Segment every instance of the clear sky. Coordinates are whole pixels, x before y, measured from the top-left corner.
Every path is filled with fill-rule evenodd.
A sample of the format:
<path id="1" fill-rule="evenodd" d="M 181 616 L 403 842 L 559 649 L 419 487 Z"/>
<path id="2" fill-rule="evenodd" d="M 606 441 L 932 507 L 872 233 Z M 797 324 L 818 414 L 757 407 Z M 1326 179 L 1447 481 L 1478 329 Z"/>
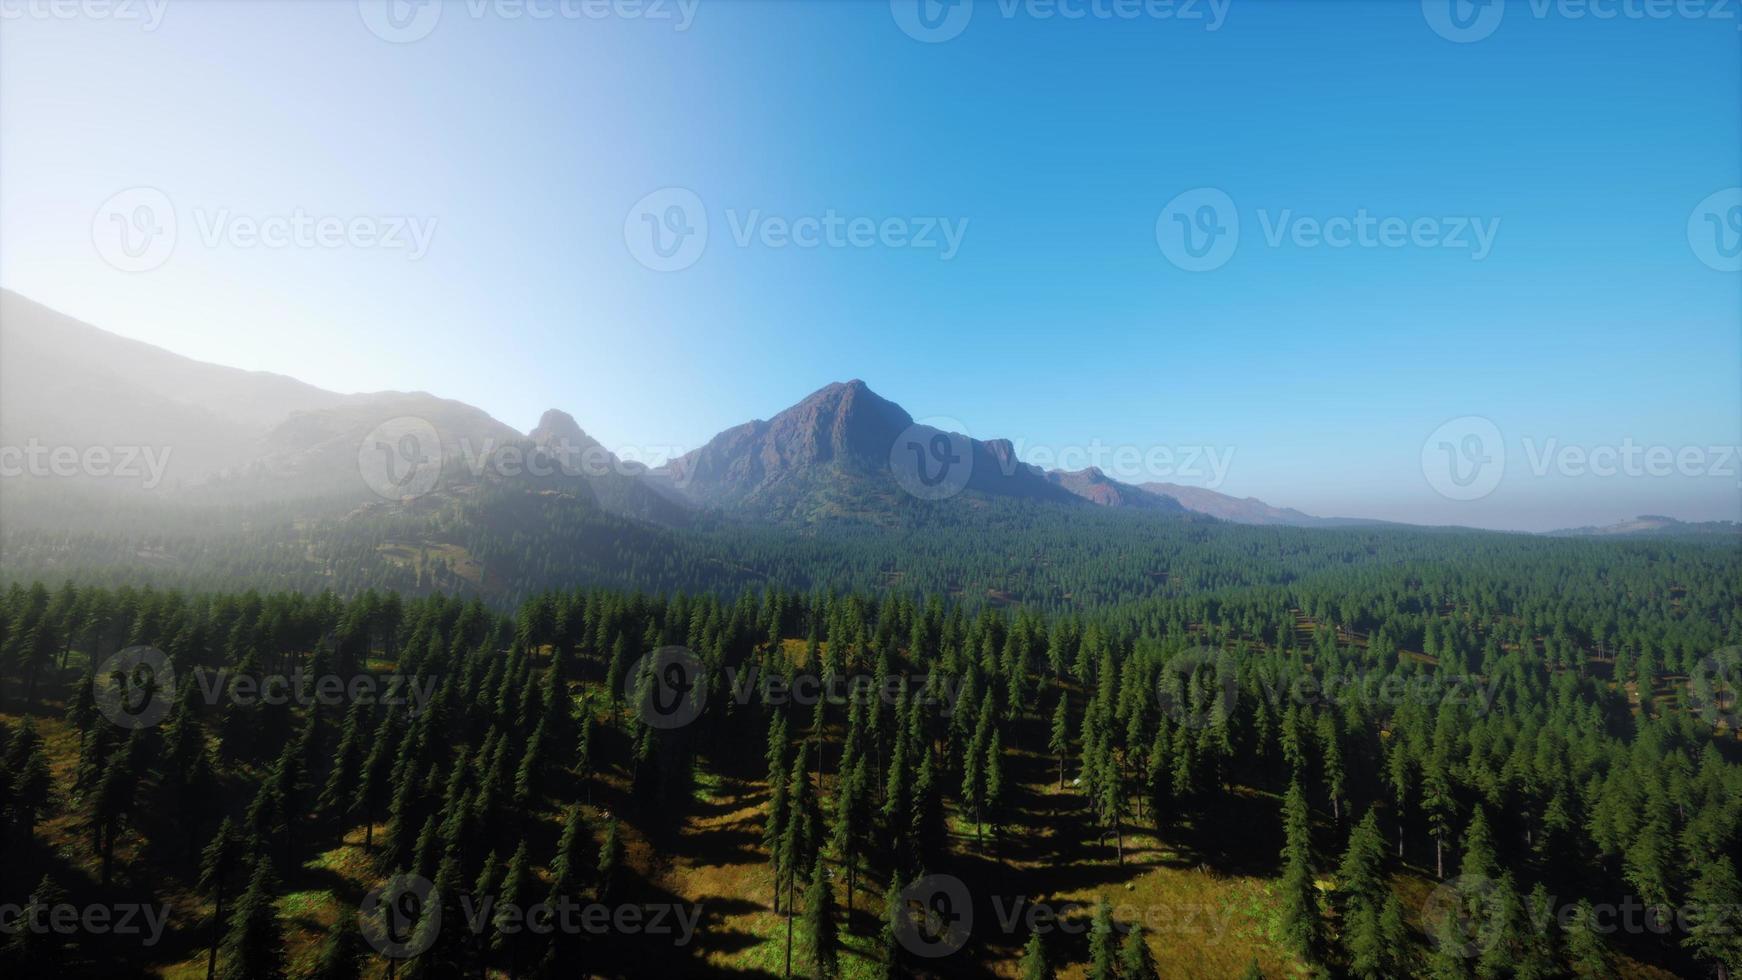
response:
<path id="1" fill-rule="evenodd" d="M 1029 458 L 1115 447 L 1233 453 L 1218 490 L 1320 513 L 1539 530 L 1660 512 L 1687 519 L 1738 518 L 1740 462 L 1710 448 L 1742 444 L 1742 281 L 1730 252 L 1742 229 L 1742 180 L 1742 22 L 1726 16 L 1643 18 L 1639 4 L 1597 0 L 1606 20 L 1551 2 L 1508 4 L 1500 21 L 1447 20 L 1434 2 L 983 0 L 950 9 L 883 0 L 748 2 L 469 0 L 436 9 L 349 0 L 132 0 L 118 11 L 0 1 L 0 284 L 100 326 L 209 361 L 282 372 L 334 390 L 423 389 L 476 404 L 523 431 L 558 406 L 612 447 L 693 448 L 727 425 L 776 412 L 826 382 L 859 377 L 918 416 L 956 418 L 974 437 L 1010 437 Z M 1504 477 L 1484 496 L 1435 491 L 1434 453 L 1470 447 L 1467 415 L 1490 421 L 1503 444 Z M 1541 458 L 1551 448 L 1700 447 L 1694 475 L 1597 475 Z M 145 272 L 114 255 L 115 193 L 137 187 L 118 220 L 133 220 L 142 192 L 171 202 L 175 248 Z M 1178 249 L 1209 201 L 1231 204 L 1238 246 L 1200 261 Z M 248 230 L 299 216 L 344 220 L 343 240 L 262 247 Z M 669 261 L 646 249 L 647 220 L 696 230 L 702 215 L 708 231 Z M 795 247 L 780 224 L 833 215 L 841 246 Z M 1371 218 L 1369 245 L 1328 246 L 1314 223 Z M 1408 240 L 1374 244 L 1387 218 Z M 845 239 L 854 217 L 870 245 Z"/>

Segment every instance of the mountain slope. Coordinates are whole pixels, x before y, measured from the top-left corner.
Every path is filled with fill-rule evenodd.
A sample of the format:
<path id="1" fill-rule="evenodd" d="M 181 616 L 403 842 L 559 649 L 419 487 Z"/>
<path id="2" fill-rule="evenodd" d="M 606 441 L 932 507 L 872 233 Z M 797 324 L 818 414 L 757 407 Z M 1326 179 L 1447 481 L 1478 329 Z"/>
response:
<path id="1" fill-rule="evenodd" d="M 1188 510 L 1174 497 L 1110 479 L 1099 468 L 1092 467 L 1079 471 L 1052 470 L 1046 473 L 1046 478 L 1051 482 L 1096 505 L 1178 514 L 1183 514 Z"/>
<path id="2" fill-rule="evenodd" d="M 1262 525 L 1315 526 L 1337 519 L 1318 518 L 1291 508 L 1278 508 L 1252 497 L 1238 498 L 1203 488 L 1164 482 L 1149 482 L 1141 485 L 1140 490 L 1173 498 L 1188 510 L 1236 523 Z"/>
<path id="3" fill-rule="evenodd" d="M 260 438 L 294 412 L 326 409 L 341 405 L 349 398 L 284 376 L 208 364 L 111 333 L 56 312 L 9 290 L 0 290 L 0 444 L 87 447 L 139 446 L 167 453 L 167 486 L 193 482 L 226 467 L 240 465 L 260 455 Z"/>
<path id="4" fill-rule="evenodd" d="M 1588 526 L 1547 532 L 1547 536 L 1570 537 L 1623 537 L 1640 538 L 1663 537 L 1713 537 L 1742 535 L 1742 524 L 1730 521 L 1687 522 L 1661 515 L 1641 515 L 1632 520 L 1604 526 Z"/>

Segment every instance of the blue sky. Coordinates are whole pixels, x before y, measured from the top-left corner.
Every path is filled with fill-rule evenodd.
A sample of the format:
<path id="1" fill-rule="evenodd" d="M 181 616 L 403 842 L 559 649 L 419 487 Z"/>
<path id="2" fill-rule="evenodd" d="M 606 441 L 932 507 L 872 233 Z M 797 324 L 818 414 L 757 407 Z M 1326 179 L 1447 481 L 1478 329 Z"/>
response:
<path id="1" fill-rule="evenodd" d="M 370 2 L 173 2 L 125 16 L 59 18 L 21 0 L 0 3 L 0 284 L 109 329 L 210 361 L 282 372 L 335 390 L 423 389 L 476 404 L 524 431 L 554 405 L 613 447 L 693 448 L 721 428 L 776 411 L 829 381 L 859 377 L 918 416 L 956 419 L 974 437 L 1008 437 L 1034 459 L 1125 447 L 1233 454 L 1217 489 L 1319 513 L 1528 529 L 1609 522 L 1643 512 L 1702 519 L 1739 517 L 1738 463 L 1710 450 L 1742 442 L 1742 276 L 1691 245 L 1689 226 L 1733 242 L 1728 197 L 1702 226 L 1701 202 L 1742 182 L 1742 35 L 1735 17 L 1595 19 L 1556 5 L 1511 3 L 1490 35 L 1462 44 L 1439 34 L 1420 2 L 1095 3 L 1001 0 L 978 0 L 957 36 L 927 44 L 901 29 L 905 0 L 618 5 L 451 3 L 405 44 L 377 37 Z M 175 212 L 174 250 L 154 269 L 116 268 L 99 247 L 112 195 L 132 187 L 159 191 Z M 1505 476 L 1478 500 L 1445 495 L 1427 472 L 1442 422 L 1488 419 L 1504 444 Z M 1171 201 L 1202 187 L 1222 192 L 1239 222 L 1238 246 L 1216 269 L 1181 269 L 1164 248 Z M 668 187 L 690 192 L 709 228 L 692 265 L 662 272 L 637 260 L 637 203 Z M 257 247 L 236 226 L 302 215 L 386 228 L 403 218 L 428 231 L 426 247 Z M 1700 475 L 1596 475 L 1538 461 L 1547 448 L 1626 445 L 1701 449 Z M 781 223 L 833 216 L 900 233 L 865 247 L 795 247 L 781 238 Z M 1331 248 L 1309 223 L 1365 216 L 1429 232 L 1399 246 Z M 1201 472 L 1146 475 L 1205 484 Z"/>

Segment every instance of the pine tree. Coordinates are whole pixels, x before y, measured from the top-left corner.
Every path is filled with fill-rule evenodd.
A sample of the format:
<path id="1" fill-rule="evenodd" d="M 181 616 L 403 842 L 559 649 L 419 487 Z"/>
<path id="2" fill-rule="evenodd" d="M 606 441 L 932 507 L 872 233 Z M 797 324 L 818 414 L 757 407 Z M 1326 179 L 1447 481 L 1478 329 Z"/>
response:
<path id="1" fill-rule="evenodd" d="M 1460 875 L 1492 880 L 1499 872 L 1492 840 L 1484 810 L 1481 806 L 1477 806 L 1464 835 L 1462 856 L 1459 868 Z"/>
<path id="2" fill-rule="evenodd" d="M 1297 779 L 1290 786 L 1283 806 L 1285 838 L 1283 853 L 1282 906 L 1281 912 L 1283 933 L 1288 946 L 1298 955 L 1309 962 L 1316 962 L 1321 945 L 1322 930 L 1315 886 L 1310 866 L 1310 831 L 1308 809 L 1300 785 Z"/>
<path id="3" fill-rule="evenodd" d="M 1037 931 L 1031 931 L 1025 945 L 1020 967 L 1022 980 L 1055 980 L 1056 975 L 1048 962 L 1041 934 Z"/>
<path id="4" fill-rule="evenodd" d="M 1427 818 L 1434 845 L 1436 878 L 1444 879 L 1444 846 L 1451 829 L 1454 805 L 1444 762 L 1436 752 L 1429 759 L 1422 772 L 1422 791 L 1421 808 Z"/>
<path id="5" fill-rule="evenodd" d="M 822 823 L 820 811 L 807 767 L 807 761 L 801 744 L 801 749 L 794 760 L 790 779 L 789 802 L 789 817 L 783 830 L 780 849 L 780 863 L 785 876 L 787 895 L 787 911 L 786 972 L 790 977 L 793 940 L 793 921 L 797 871 L 812 862 L 821 843 Z"/>
<path id="6" fill-rule="evenodd" d="M 1156 964 L 1143 933 L 1142 924 L 1133 924 L 1119 948 L 1119 980 L 1155 980 L 1159 976 Z"/>
<path id="7" fill-rule="evenodd" d="M 614 819 L 607 824 L 604 842 L 600 849 L 598 864 L 598 897 L 600 902 L 610 901 L 620 888 L 624 848 L 621 840 L 618 821 Z"/>
<path id="8" fill-rule="evenodd" d="M 593 844 L 591 833 L 581 809 L 578 805 L 571 805 L 568 809 L 563 830 L 551 866 L 552 881 L 547 901 L 553 905 L 561 898 L 573 900 L 578 898 L 597 859 L 592 850 Z"/>
<path id="9" fill-rule="evenodd" d="M 22 767 L 12 778 L 12 808 L 21 825 L 23 837 L 27 839 L 33 834 L 37 821 L 51 809 L 53 797 L 53 779 L 47 756 L 40 745 L 35 745 L 29 752 Z"/>
<path id="10" fill-rule="evenodd" d="M 11 923 L 12 934 L 1 949 L 0 960 L 5 962 L 9 976 L 14 970 L 19 977 L 53 976 L 58 968 L 65 965 L 63 937 L 57 930 L 31 927 L 25 924 L 46 921 L 52 909 L 65 903 L 67 896 L 51 877 L 45 874 L 31 891 L 16 913 L 17 918 Z"/>
<path id="11" fill-rule="evenodd" d="M 1352 832 L 1337 874 L 1337 907 L 1342 920 L 1341 935 L 1353 975 L 1365 978 L 1379 978 L 1388 975 L 1388 957 L 1391 947 L 1381 922 L 1382 910 L 1387 899 L 1394 899 L 1383 878 L 1384 845 L 1375 810 L 1371 809 Z"/>
<path id="12" fill-rule="evenodd" d="M 1500 980 L 1511 975 L 1518 960 L 1523 937 L 1519 927 L 1525 920 L 1525 914 L 1510 873 L 1504 873 L 1494 881 L 1488 894 L 1481 899 L 1480 907 L 1472 910 L 1477 928 L 1478 959 L 1476 965 L 1476 975 L 1483 980 Z"/>
<path id="13" fill-rule="evenodd" d="M 763 845 L 768 854 L 774 886 L 774 910 L 777 914 L 782 906 L 781 870 L 782 866 L 781 847 L 786 834 L 790 808 L 788 797 L 790 788 L 787 777 L 789 762 L 787 734 L 784 713 L 777 711 L 771 718 L 766 756 L 768 771 L 766 782 L 770 789 L 770 799 L 764 824 Z"/>
<path id="14" fill-rule="evenodd" d="M 1057 707 L 1053 716 L 1048 749 L 1056 758 L 1058 767 L 1059 789 L 1063 791 L 1065 784 L 1065 762 L 1070 748 L 1068 702 L 1068 694 L 1061 691 Z"/>
<path id="15" fill-rule="evenodd" d="M 808 958 L 815 980 L 831 980 L 839 974 L 839 937 L 832 891 L 825 873 L 824 863 L 819 854 L 813 864 L 811 879 L 804 898 L 806 930 L 809 937 Z"/>
<path id="16" fill-rule="evenodd" d="M 491 950 L 497 954 L 507 953 L 509 975 L 518 977 L 524 964 L 529 961 L 534 938 L 522 925 L 522 917 L 534 901 L 534 889 L 539 885 L 531 867 L 527 844 L 523 838 L 519 843 L 504 872 L 492 924 Z M 516 931 L 508 931 L 510 922 L 516 925 Z"/>
<path id="17" fill-rule="evenodd" d="M 1098 899 L 1092 922 L 1090 933 L 1091 960 L 1088 975 L 1093 980 L 1115 980 L 1118 976 L 1117 930 L 1113 921 L 1111 905 L 1104 895 Z"/>
<path id="18" fill-rule="evenodd" d="M 216 973 L 219 949 L 226 925 L 225 900 L 229 884 L 238 874 L 243 864 L 243 844 L 232 822 L 226 817 L 202 853 L 197 887 L 200 892 L 211 896 L 214 903 L 212 935 L 208 958 L 207 979 L 212 980 Z"/>
<path id="19" fill-rule="evenodd" d="M 1697 959 L 1714 965 L 1721 976 L 1728 972 L 1742 971 L 1742 934 L 1734 917 L 1735 910 L 1742 907 L 1742 891 L 1739 887 L 1734 864 L 1727 854 L 1708 856 L 1702 864 L 1688 896 L 1688 905 L 1698 910 L 1682 943 Z"/>
<path id="20" fill-rule="evenodd" d="M 1565 934 L 1568 963 L 1574 975 L 1582 980 L 1606 980 L 1611 976 L 1605 943 L 1597 930 L 1595 912 L 1590 900 L 1581 898 L 1577 902 L 1565 926 Z"/>
<path id="21" fill-rule="evenodd" d="M 993 727 L 987 744 L 984 765 L 984 805 L 987 819 L 996 838 L 1004 827 L 1005 785 L 1004 767 L 1005 763 L 1000 729 Z"/>
<path id="22" fill-rule="evenodd" d="M 850 769 L 841 774 L 837 784 L 832 842 L 846 874 L 847 901 L 846 906 L 849 918 L 853 909 L 854 897 L 865 796 L 868 790 L 869 780 L 865 758 L 859 757 L 853 760 Z"/>
<path id="23" fill-rule="evenodd" d="M 277 885 L 270 860 L 262 855 L 256 860 L 249 884 L 232 913 L 224 942 L 223 965 L 218 974 L 221 980 L 279 980 L 285 976 L 286 955 L 285 942 L 279 923 L 274 893 Z"/>
<path id="24" fill-rule="evenodd" d="M 362 973 L 362 960 L 364 949 L 355 914 L 340 912 L 323 945 L 310 980 L 360 980 Z"/>

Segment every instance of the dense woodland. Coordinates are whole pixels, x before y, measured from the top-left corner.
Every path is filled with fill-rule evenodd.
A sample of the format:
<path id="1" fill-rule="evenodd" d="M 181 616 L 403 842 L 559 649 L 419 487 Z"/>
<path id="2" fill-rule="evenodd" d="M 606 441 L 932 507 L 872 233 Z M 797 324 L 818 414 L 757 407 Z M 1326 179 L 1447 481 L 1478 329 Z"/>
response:
<path id="1" fill-rule="evenodd" d="M 1019 513 L 993 552 L 971 526 L 781 536 L 726 524 L 639 543 L 610 538 L 589 554 L 588 513 L 518 509 L 524 522 L 559 518 L 550 538 L 488 512 L 447 528 L 487 563 L 514 552 L 514 583 L 443 596 L 440 577 L 377 560 L 379 543 L 425 536 L 449 514 L 354 517 L 325 529 L 166 534 L 155 546 L 202 571 L 190 591 L 125 584 L 140 568 L 116 562 L 65 585 L 13 583 L 0 605 L 0 797 L 5 831 L 0 903 L 177 899 L 164 944 L 143 952 L 120 937 L 14 933 L 4 956 L 27 975 L 151 973 L 206 954 L 216 977 L 527 976 L 697 968 L 737 942 L 704 914 L 695 942 L 464 929 L 463 895 L 519 906 L 565 894 L 583 902 L 676 900 L 656 873 L 720 777 L 758 786 L 763 834 L 743 843 L 767 870 L 765 903 L 788 922 L 779 971 L 803 976 L 974 974 L 1003 957 L 1026 977 L 1067 969 L 1133 980 L 1166 966 L 1169 944 L 1100 908 L 1083 936 L 998 929 L 998 864 L 1030 848 L 1042 789 L 1094 860 L 1059 872 L 1119 878 L 1136 834 L 1162 839 L 1213 873 L 1259 874 L 1272 882 L 1270 933 L 1296 971 L 1358 977 L 1606 977 L 1638 963 L 1693 977 L 1742 968 L 1737 867 L 1742 799 L 1734 693 L 1742 631 L 1735 549 L 1696 542 L 1611 543 L 1475 533 L 1281 529 L 1154 521 L 1106 535 Z M 339 914 L 319 949 L 295 949 L 293 905 L 321 873 L 347 902 L 397 872 L 435 882 L 433 947 L 400 963 L 375 955 L 352 914 Z M 434 693 L 426 705 L 263 704 L 201 694 L 200 671 L 228 667 L 218 691 L 244 677 L 407 674 Z M 975 931 L 950 958 L 917 958 L 902 941 L 903 886 L 940 873 L 964 880 L 976 904 Z M 693 650 L 704 708 L 688 726 L 649 725 L 644 702 L 665 681 L 641 655 L 673 645 Z M 95 674 L 104 657 L 141 643 L 166 652 L 179 682 L 169 691 Z M 171 704 L 163 723 L 134 730 L 108 722 L 93 693 L 115 683 Z M 816 677 L 852 695 L 797 706 L 733 685 L 753 669 L 771 678 Z M 1682 910 L 1666 929 L 1612 927 L 1628 902 Z M 89 559 L 121 538 L 95 531 L 51 545 Z M 8 538 L 35 565 L 51 550 L 48 533 L 21 531 Z M 348 841 L 366 858 L 340 875 L 322 857 Z M 842 680 L 896 678 L 886 698 Z M 1404 882 L 1451 883 L 1416 902 Z M 270 591 L 215 591 L 223 581 L 278 586 Z M 568 576 L 600 585 L 543 591 Z"/>

